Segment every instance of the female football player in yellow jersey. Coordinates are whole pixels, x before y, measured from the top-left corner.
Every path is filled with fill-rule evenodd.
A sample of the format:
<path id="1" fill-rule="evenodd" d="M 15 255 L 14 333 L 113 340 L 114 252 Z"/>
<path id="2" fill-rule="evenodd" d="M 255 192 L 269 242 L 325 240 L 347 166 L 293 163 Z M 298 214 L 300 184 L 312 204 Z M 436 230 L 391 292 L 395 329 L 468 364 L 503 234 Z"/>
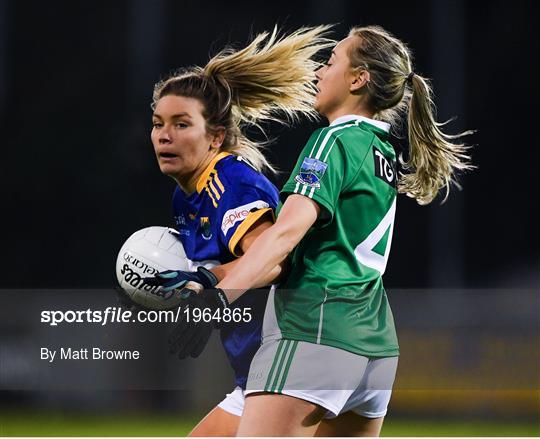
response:
<path id="1" fill-rule="evenodd" d="M 329 120 L 330 126 L 316 131 L 308 141 L 289 180 L 281 191 L 283 205 L 275 223 L 260 234 L 244 255 L 213 290 L 198 298 L 200 307 L 209 306 L 227 307 L 291 255 L 292 266 L 286 281 L 269 298 L 264 318 L 263 341 L 251 364 L 247 386 L 245 406 L 238 432 L 239 436 L 292 436 L 337 435 L 378 436 L 390 398 L 399 352 L 392 315 L 381 278 L 386 266 L 392 237 L 397 192 L 403 193 L 423 204 L 431 203 L 441 189 L 447 194 L 457 171 L 470 169 L 467 147 L 457 140 L 462 135 L 444 135 L 435 119 L 430 86 L 426 79 L 414 73 L 411 52 L 401 41 L 378 26 L 353 28 L 348 36 L 336 45 L 327 64 L 316 72 L 318 91 L 314 108 Z M 402 163 L 405 173 L 397 174 L 395 153 L 388 140 L 389 127 L 403 114 L 407 114 L 410 151 Z M 178 339 L 185 343 L 190 337 L 178 333 Z"/>

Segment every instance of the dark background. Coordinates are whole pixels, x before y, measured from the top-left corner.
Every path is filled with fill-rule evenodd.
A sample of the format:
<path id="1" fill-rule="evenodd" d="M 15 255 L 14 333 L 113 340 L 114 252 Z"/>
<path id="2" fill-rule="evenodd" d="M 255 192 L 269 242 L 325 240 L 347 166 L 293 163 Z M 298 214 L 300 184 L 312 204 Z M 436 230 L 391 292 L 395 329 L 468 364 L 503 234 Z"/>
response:
<path id="1" fill-rule="evenodd" d="M 498 383 L 503 369 L 514 378 L 534 376 L 525 399 L 504 393 L 468 394 L 453 401 L 440 392 L 423 399 L 396 393 L 392 413 L 425 416 L 431 408 L 439 414 L 446 410 L 434 401 L 448 403 L 448 412 L 498 416 L 538 415 L 538 366 L 538 291 L 540 283 L 538 164 L 540 159 L 537 126 L 538 91 L 534 61 L 540 51 L 533 1 L 468 2 L 436 0 L 368 2 L 317 0 L 309 1 L 231 2 L 150 0 L 77 2 L 0 0 L 0 106 L 1 148 L 0 187 L 2 239 L 0 288 L 111 288 L 116 284 L 115 260 L 122 243 L 133 232 L 146 226 L 171 224 L 170 200 L 175 183 L 159 173 L 150 140 L 151 118 L 150 102 L 154 83 L 178 67 L 204 63 L 229 42 L 242 47 L 255 34 L 279 24 L 286 32 L 308 24 L 337 23 L 334 37 L 341 40 L 353 25 L 380 24 L 410 45 L 415 55 L 415 72 L 432 79 L 440 122 L 457 116 L 445 129 L 452 134 L 471 128 L 477 132 L 468 138 L 476 170 L 460 178 L 463 191 L 454 189 L 446 203 L 420 207 L 411 198 L 399 197 L 391 258 L 384 278 L 395 313 L 402 349 L 398 388 L 417 387 L 469 388 L 478 376 Z M 88 409 L 94 412 L 138 409 L 154 413 L 166 408 L 174 412 L 191 405 L 201 413 L 220 400 L 230 385 L 230 371 L 225 368 L 215 377 L 214 364 L 226 364 L 219 344 L 214 339 L 204 360 L 175 365 L 168 375 L 187 380 L 214 376 L 216 392 L 208 397 L 112 392 L 105 394 L 19 392 L 16 380 L 7 387 L 16 390 L 1 395 L 8 407 L 46 407 Z M 283 172 L 274 182 L 281 187 L 306 140 L 317 125 L 305 123 L 290 130 L 270 125 L 271 134 L 279 136 L 268 155 Z M 6 347 L 3 366 L 16 364 L 28 338 L 8 325 L 2 327 Z M 507 317 L 502 327 L 497 314 L 477 313 L 484 301 L 493 301 L 493 306 Z M 397 151 L 408 148 L 405 139 L 394 138 Z M 74 303 L 86 304 L 90 298 L 78 295 Z M 120 370 L 107 370 L 113 383 Z M 502 386 L 512 387 L 516 381 L 508 378 Z M 521 309 L 510 306 L 520 301 Z"/>
<path id="2" fill-rule="evenodd" d="M 173 182 L 159 173 L 150 141 L 150 103 L 153 84 L 179 66 L 202 64 L 227 43 L 245 44 L 253 34 L 280 24 L 287 31 L 307 24 L 338 23 L 334 38 L 341 39 L 352 25 L 380 24 L 408 43 L 416 55 L 416 72 L 432 78 L 440 121 L 458 116 L 446 129 L 452 134 L 468 128 L 478 132 L 468 138 L 477 170 L 461 178 L 463 191 L 454 190 L 446 204 L 421 207 L 405 197 L 400 197 L 392 253 L 385 278 L 387 286 L 408 287 L 535 287 L 539 285 L 540 260 L 537 212 L 539 154 L 535 107 L 538 95 L 532 62 L 539 50 L 531 1 L 466 2 L 462 1 L 358 2 L 346 1 L 202 2 L 198 1 L 32 2 L 1 0 L 0 7 L 0 101 L 2 132 L 1 196 L 3 235 L 2 267 L 9 273 L 0 283 L 4 287 L 106 287 L 115 283 L 114 262 L 121 243 L 134 231 L 145 226 L 169 224 Z M 273 129 L 280 136 L 269 155 L 284 173 L 276 181 L 281 186 L 314 125 L 305 124 L 292 130 Z M 406 142 L 395 140 L 396 147 L 406 147 Z"/>

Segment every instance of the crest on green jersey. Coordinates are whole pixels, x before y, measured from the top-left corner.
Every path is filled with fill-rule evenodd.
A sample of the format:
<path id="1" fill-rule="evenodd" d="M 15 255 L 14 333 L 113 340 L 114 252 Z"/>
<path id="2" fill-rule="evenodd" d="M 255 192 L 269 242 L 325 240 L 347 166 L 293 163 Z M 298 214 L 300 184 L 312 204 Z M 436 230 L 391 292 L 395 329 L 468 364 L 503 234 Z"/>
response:
<path id="1" fill-rule="evenodd" d="M 299 172 L 295 179 L 296 182 L 306 185 L 306 186 L 318 188 L 320 187 L 320 181 L 326 170 L 328 165 L 326 163 L 314 158 L 305 157 L 303 161 Z"/>

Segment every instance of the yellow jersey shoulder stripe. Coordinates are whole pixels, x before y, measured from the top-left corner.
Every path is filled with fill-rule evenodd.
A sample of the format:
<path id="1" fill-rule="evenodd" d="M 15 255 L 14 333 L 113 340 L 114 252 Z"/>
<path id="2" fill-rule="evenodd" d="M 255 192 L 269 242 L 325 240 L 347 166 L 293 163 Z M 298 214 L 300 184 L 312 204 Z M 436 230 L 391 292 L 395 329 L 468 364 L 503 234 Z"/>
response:
<path id="1" fill-rule="evenodd" d="M 196 188 L 198 193 L 200 193 L 204 190 L 207 183 L 211 176 L 212 171 L 214 171 L 217 163 L 222 159 L 233 154 L 226 152 L 222 152 L 212 159 L 212 160 L 207 167 L 203 172 L 199 178 L 197 182 Z"/>
<path id="2" fill-rule="evenodd" d="M 218 206 L 217 199 L 216 201 L 215 197 L 212 192 L 207 185 L 206 187 L 205 185 L 204 189 L 208 194 L 211 200 L 214 207 L 217 208 Z"/>
<path id="3" fill-rule="evenodd" d="M 212 200 L 215 208 L 216 207 L 225 191 L 225 188 L 218 176 L 217 170 L 212 170 L 209 175 L 209 177 L 204 187 L 204 189 L 210 196 Z"/>
<path id="4" fill-rule="evenodd" d="M 217 200 L 219 200 L 221 197 L 222 193 L 219 192 L 214 185 L 212 180 L 211 178 L 208 182 L 206 187 L 210 189 Z"/>

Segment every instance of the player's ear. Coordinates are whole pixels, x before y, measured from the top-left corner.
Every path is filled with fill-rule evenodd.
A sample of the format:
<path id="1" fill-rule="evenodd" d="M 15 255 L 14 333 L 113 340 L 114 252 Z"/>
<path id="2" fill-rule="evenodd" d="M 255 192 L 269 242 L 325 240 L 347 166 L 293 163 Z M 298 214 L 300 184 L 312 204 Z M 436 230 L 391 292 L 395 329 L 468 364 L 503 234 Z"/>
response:
<path id="1" fill-rule="evenodd" d="M 226 131 L 225 127 L 221 126 L 220 126 L 218 127 L 217 127 L 212 139 L 210 147 L 215 149 L 219 149 L 223 143 L 225 137 Z"/>
<path id="2" fill-rule="evenodd" d="M 357 92 L 363 87 L 370 81 L 370 75 L 369 71 L 362 69 L 353 69 L 350 86 L 350 92 L 353 93 Z"/>

